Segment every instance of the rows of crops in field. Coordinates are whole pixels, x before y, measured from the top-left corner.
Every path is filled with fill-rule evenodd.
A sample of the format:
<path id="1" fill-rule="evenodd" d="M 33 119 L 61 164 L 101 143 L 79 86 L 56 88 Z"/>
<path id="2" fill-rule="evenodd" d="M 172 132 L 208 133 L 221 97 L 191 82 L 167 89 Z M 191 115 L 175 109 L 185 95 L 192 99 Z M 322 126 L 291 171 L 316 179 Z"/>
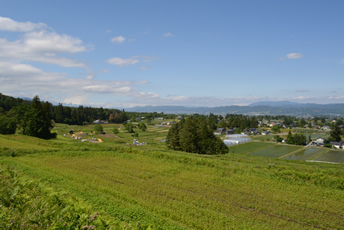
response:
<path id="1" fill-rule="evenodd" d="M 303 147 L 296 146 L 281 145 L 277 145 L 260 150 L 248 154 L 250 155 L 257 156 L 261 156 L 268 157 L 277 158 L 292 152 L 298 150 L 302 148 Z"/>
<path id="2" fill-rule="evenodd" d="M 270 140 L 275 137 L 273 136 L 275 135 L 260 135 L 256 136 L 252 136 L 252 139 L 255 140 Z"/>
<path id="3" fill-rule="evenodd" d="M 323 153 L 313 149 L 309 150 L 297 146 L 279 145 L 269 142 L 252 142 L 231 147 L 229 154 L 214 156 L 200 155 L 167 150 L 164 142 L 159 141 L 166 138 L 168 128 L 149 126 L 146 131 L 135 129 L 139 136 L 134 138 L 150 144 L 142 146 L 131 146 L 133 135 L 123 130 L 113 136 L 91 135 L 105 141 L 98 144 L 72 139 L 68 131 L 72 129 L 76 132 L 91 133 L 93 126 L 62 126 L 54 130 L 60 134 L 55 140 L 44 140 L 18 135 L 0 136 L 0 143 L 5 145 L 0 149 L 0 164 L 14 166 L 21 173 L 59 191 L 65 191 L 75 197 L 82 199 L 94 210 L 100 211 L 110 219 L 129 220 L 135 223 L 140 221 L 143 227 L 152 224 L 154 229 L 303 229 L 325 228 L 338 229 L 344 228 L 344 209 L 344 170 L 342 165 L 288 161 L 272 159 L 296 152 L 289 157 L 299 159 Z M 122 125 L 109 124 L 103 126 L 107 134 Z M 11 148 L 17 143 L 31 152 L 25 151 L 21 148 Z M 255 157 L 259 155 L 267 158 Z"/>
<path id="4" fill-rule="evenodd" d="M 289 160 L 308 160 L 314 158 L 326 150 L 325 150 L 321 148 L 305 148 L 284 158 L 284 159 Z"/>
<path id="5" fill-rule="evenodd" d="M 331 150 L 326 153 L 315 159 L 315 161 L 333 162 L 338 163 L 344 163 L 344 151 L 340 150 Z"/>
<path id="6" fill-rule="evenodd" d="M 229 147 L 229 152 L 232 153 L 239 153 L 241 154 L 251 152 L 257 149 L 260 149 L 274 145 L 274 143 L 258 142 L 248 142 L 250 143 L 246 143 L 233 146 Z"/>
<path id="7" fill-rule="evenodd" d="M 305 181 L 300 185 L 304 174 L 311 173 L 317 174 L 322 166 L 317 169 L 311 168 L 306 164 L 302 166 L 297 166 L 285 161 L 282 162 L 267 158 L 257 158 L 247 155 L 231 155 L 219 157 L 191 155 L 183 153 L 138 151 L 134 149 L 119 151 L 70 151 L 41 153 L 14 158 L 2 159 L 3 163 L 14 165 L 19 170 L 59 189 L 69 191 L 74 195 L 84 199 L 98 210 L 103 210 L 111 216 L 123 219 L 127 218 L 144 223 L 151 223 L 164 229 L 172 228 L 177 229 L 226 229 L 230 227 L 235 228 L 273 228 L 277 226 L 282 229 L 312 229 L 316 227 L 327 228 L 339 228 L 344 227 L 344 223 L 340 216 L 344 215 L 342 208 L 344 204 L 344 194 L 332 184 L 327 187 L 313 184 L 315 180 Z M 344 176 L 342 169 L 335 179 L 343 181 Z M 328 199 L 312 202 L 319 196 L 326 196 Z M 287 179 L 293 173 L 298 173 L 293 176 L 293 180 Z"/>

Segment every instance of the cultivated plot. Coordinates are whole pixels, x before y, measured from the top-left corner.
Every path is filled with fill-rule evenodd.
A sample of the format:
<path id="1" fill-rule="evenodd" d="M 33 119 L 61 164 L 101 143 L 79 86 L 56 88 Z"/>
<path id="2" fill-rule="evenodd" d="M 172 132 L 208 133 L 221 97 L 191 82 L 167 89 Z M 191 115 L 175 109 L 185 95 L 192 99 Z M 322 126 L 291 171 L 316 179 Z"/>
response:
<path id="1" fill-rule="evenodd" d="M 315 159 L 315 161 L 333 162 L 336 163 L 344 163 L 344 151 L 337 150 L 332 150 Z"/>
<path id="2" fill-rule="evenodd" d="M 275 137 L 272 135 L 260 135 L 258 136 L 252 136 L 250 137 L 254 140 L 264 140 L 268 139 L 271 140 L 271 138 Z"/>
<path id="3" fill-rule="evenodd" d="M 250 153 L 249 154 L 249 155 L 260 156 L 268 157 L 277 158 L 297 150 L 301 149 L 303 147 L 294 146 L 276 145 L 271 147 L 270 147 L 260 150 Z"/>
<path id="4" fill-rule="evenodd" d="M 307 160 L 311 159 L 315 157 L 326 150 L 322 149 L 316 148 L 307 148 L 303 150 L 301 150 L 293 154 L 288 156 L 285 158 L 283 159 L 290 160 Z"/>
<path id="5" fill-rule="evenodd" d="M 251 152 L 255 150 L 267 147 L 274 145 L 273 143 L 259 142 L 248 142 L 250 143 L 241 144 L 229 147 L 229 153 L 241 153 L 239 154 Z"/>

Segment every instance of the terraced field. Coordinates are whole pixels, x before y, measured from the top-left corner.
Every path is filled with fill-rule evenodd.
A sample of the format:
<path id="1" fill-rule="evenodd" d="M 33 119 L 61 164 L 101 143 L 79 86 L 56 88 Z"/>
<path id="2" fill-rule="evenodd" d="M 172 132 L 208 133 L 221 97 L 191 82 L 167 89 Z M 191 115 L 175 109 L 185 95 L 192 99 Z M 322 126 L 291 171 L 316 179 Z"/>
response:
<path id="1" fill-rule="evenodd" d="M 342 164 L 329 164 L 273 159 L 303 148 L 296 146 L 279 145 L 260 141 L 234 146 L 229 148 L 236 153 L 215 156 L 201 155 L 169 150 L 161 140 L 166 138 L 166 127 L 148 127 L 147 131 L 134 130 L 139 134 L 138 141 L 150 143 L 143 146 L 131 146 L 133 135 L 122 130 L 115 137 L 111 136 L 104 138 L 104 142 L 97 144 L 71 139 L 69 135 L 62 136 L 70 130 L 88 132 L 92 131 L 92 126 L 74 127 L 62 127 L 55 129 L 59 134 L 57 139 L 47 141 L 19 135 L 10 135 L 2 137 L 1 147 L 0 152 L 0 163 L 4 169 L 7 165 L 13 167 L 24 177 L 29 180 L 33 179 L 53 189 L 83 200 L 93 210 L 99 211 L 104 217 L 146 225 L 151 224 L 153 229 L 322 229 L 344 229 L 344 168 Z M 16 143 L 24 145 L 29 152 L 25 151 L 21 148 L 11 149 Z M 107 133 L 119 125 L 103 125 Z M 100 134 L 93 137 L 101 138 Z"/>

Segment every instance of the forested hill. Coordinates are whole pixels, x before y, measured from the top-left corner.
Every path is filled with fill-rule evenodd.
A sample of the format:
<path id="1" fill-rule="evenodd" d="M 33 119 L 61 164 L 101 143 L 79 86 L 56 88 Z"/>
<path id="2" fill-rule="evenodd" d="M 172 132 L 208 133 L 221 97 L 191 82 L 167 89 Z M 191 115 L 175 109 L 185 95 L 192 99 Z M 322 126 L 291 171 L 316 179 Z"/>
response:
<path id="1" fill-rule="evenodd" d="M 96 120 L 109 120 L 115 123 L 121 123 L 133 117 L 142 117 L 151 118 L 163 116 L 167 118 L 171 115 L 163 115 L 155 112 L 149 113 L 125 112 L 127 111 L 117 109 L 97 108 L 80 106 L 78 107 L 74 107 L 64 106 L 61 104 L 54 106 L 50 103 L 48 103 L 50 106 L 50 113 L 51 117 L 55 122 L 59 123 L 63 123 L 73 125 L 81 125 L 86 123 L 90 123 Z M 18 107 L 23 104 L 30 105 L 32 102 L 32 100 L 25 100 L 4 95 L 0 93 L 0 107 L 5 111 L 9 111 Z"/>

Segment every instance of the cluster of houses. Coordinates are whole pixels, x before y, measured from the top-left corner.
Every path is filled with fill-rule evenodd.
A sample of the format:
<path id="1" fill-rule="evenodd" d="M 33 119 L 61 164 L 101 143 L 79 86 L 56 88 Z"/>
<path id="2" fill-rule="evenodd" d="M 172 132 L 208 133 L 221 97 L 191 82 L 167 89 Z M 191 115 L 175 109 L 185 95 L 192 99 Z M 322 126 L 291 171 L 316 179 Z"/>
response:
<path id="1" fill-rule="evenodd" d="M 271 133 L 268 131 L 264 131 L 261 129 L 254 128 L 250 128 L 248 129 L 244 129 L 242 133 L 241 131 L 241 134 L 246 134 L 255 135 L 260 133 L 262 135 L 268 135 Z M 226 128 L 219 128 L 213 133 L 216 135 L 226 134 L 227 135 L 234 134 L 236 132 L 236 128 L 224 129 Z"/>
<path id="2" fill-rule="evenodd" d="M 330 144 L 331 144 L 333 148 L 340 149 L 344 149 L 344 141 L 339 141 L 341 142 L 330 142 Z M 315 145 L 320 146 L 324 146 L 325 138 L 321 137 L 317 138 L 315 141 L 314 140 L 312 144 Z"/>

